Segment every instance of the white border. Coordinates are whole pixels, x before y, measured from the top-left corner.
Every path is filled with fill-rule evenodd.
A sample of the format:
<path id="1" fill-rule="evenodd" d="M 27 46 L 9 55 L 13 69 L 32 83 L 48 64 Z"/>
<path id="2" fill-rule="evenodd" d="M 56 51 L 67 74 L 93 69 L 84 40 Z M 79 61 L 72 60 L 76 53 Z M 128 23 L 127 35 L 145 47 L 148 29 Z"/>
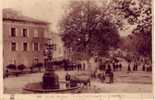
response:
<path id="1" fill-rule="evenodd" d="M 98 94 L 15 94 L 15 100 L 46 100 L 133 100 L 131 99 L 138 100 L 153 100 L 152 95 L 153 97 L 153 94 L 147 93 L 116 93 L 100 93 Z M 2 49 L 3 45 L 2 32 L 2 0 L 0 0 L 0 19 L 1 17 L 0 26 L 0 31 L 1 35 L 0 40 L 0 53 L 1 57 L 0 62 L 1 67 L 0 74 L 0 100 L 10 100 L 10 95 L 4 94 L 3 93 L 3 54 Z M 155 52 L 154 44 L 155 45 L 154 37 L 155 39 L 154 30 L 155 27 L 154 22 L 154 16 L 155 12 L 154 8 L 155 2 L 152 0 L 153 4 L 153 27 L 152 40 L 153 40 L 152 44 L 153 48 L 153 60 L 152 58 L 153 64 L 153 84 L 155 76 L 154 78 L 155 72 L 154 74 L 155 68 L 154 69 L 155 64 L 155 60 L 154 58 L 155 56 L 154 54 Z M 154 83 L 153 85 L 153 91 L 155 88 Z"/>

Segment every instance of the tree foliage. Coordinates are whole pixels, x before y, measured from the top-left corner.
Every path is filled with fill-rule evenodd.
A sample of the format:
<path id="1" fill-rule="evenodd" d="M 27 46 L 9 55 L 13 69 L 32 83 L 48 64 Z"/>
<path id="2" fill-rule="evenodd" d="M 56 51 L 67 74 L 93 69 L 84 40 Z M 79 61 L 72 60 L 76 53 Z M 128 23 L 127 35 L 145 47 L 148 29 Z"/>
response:
<path id="1" fill-rule="evenodd" d="M 117 47 L 117 43 L 118 43 L 120 38 L 116 25 L 113 21 L 108 15 L 104 13 L 103 9 L 93 2 L 89 1 L 72 1 L 63 19 L 60 24 L 62 33 L 62 40 L 64 41 L 64 45 L 68 48 L 72 48 L 73 53 L 78 55 L 82 55 L 85 57 L 90 57 L 94 55 L 104 55 L 104 54 L 109 48 L 110 47 Z"/>
<path id="2" fill-rule="evenodd" d="M 137 26 L 133 29 L 132 34 L 132 35 L 135 39 L 133 47 L 134 46 L 136 47 L 136 51 L 141 54 L 144 55 L 150 55 L 151 57 L 152 48 L 151 44 L 152 40 L 152 9 L 151 10 L 152 5 L 150 4 L 152 4 L 151 0 L 113 0 L 113 11 L 117 12 L 117 16 L 118 18 L 127 20 L 127 21 L 130 26 L 135 25 Z"/>
<path id="3" fill-rule="evenodd" d="M 16 69 L 16 65 L 14 64 L 10 64 L 5 67 L 9 69 L 14 69 L 15 70 Z"/>
<path id="4" fill-rule="evenodd" d="M 22 71 L 27 67 L 23 64 L 21 64 L 17 66 L 18 69 Z"/>

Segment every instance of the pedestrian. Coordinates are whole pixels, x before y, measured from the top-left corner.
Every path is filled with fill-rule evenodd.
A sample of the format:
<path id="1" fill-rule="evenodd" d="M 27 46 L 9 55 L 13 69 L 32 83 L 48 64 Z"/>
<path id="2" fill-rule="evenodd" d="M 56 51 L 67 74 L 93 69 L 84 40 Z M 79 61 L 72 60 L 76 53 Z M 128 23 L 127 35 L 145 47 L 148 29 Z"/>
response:
<path id="1" fill-rule="evenodd" d="M 134 62 L 133 71 L 136 71 L 136 64 Z"/>
<path id="2" fill-rule="evenodd" d="M 108 65 L 108 70 L 112 71 L 111 70 L 111 67 L 109 63 Z"/>
<path id="3" fill-rule="evenodd" d="M 85 63 L 83 63 L 83 70 L 85 70 Z"/>
<path id="4" fill-rule="evenodd" d="M 109 71 L 110 70 L 106 69 L 105 74 L 107 77 L 109 75 Z"/>
<path id="5" fill-rule="evenodd" d="M 117 61 L 116 66 L 117 72 L 119 68 L 119 63 Z"/>
<path id="6" fill-rule="evenodd" d="M 149 72 L 152 72 L 152 66 L 150 64 L 149 68 Z"/>
<path id="7" fill-rule="evenodd" d="M 104 62 L 103 67 L 102 65 L 104 72 L 106 68 L 106 64 Z"/>
<path id="8" fill-rule="evenodd" d="M 138 65 L 136 61 L 135 64 L 135 71 L 138 71 Z"/>
<path id="9" fill-rule="evenodd" d="M 103 71 L 101 78 L 103 83 L 105 80 L 105 76 L 104 72 Z"/>
<path id="10" fill-rule="evenodd" d="M 82 70 L 82 67 L 80 63 L 79 65 L 79 69 Z"/>
<path id="11" fill-rule="evenodd" d="M 80 69 L 80 64 L 78 64 L 77 66 L 78 68 L 78 72 Z"/>
<path id="12" fill-rule="evenodd" d="M 113 62 L 113 70 L 116 71 L 115 62 Z"/>
<path id="13" fill-rule="evenodd" d="M 106 75 L 108 79 L 108 83 L 110 83 L 112 78 L 112 77 L 111 73 L 112 75 L 111 71 L 112 72 L 110 64 L 108 64 L 108 68 L 106 70 L 105 75 Z"/>
<path id="14" fill-rule="evenodd" d="M 146 70 L 145 66 L 145 62 L 142 67 L 142 71 L 145 71 Z"/>
<path id="15" fill-rule="evenodd" d="M 120 72 L 122 69 L 122 65 L 123 64 L 119 63 L 119 68 Z"/>
<path id="16" fill-rule="evenodd" d="M 114 75 L 112 71 L 110 71 L 109 74 L 109 83 L 113 83 L 113 82 L 114 78 L 113 80 Z"/>
<path id="17" fill-rule="evenodd" d="M 147 72 L 151 72 L 152 70 L 152 66 L 149 64 L 147 64 L 146 70 Z"/>
<path id="18" fill-rule="evenodd" d="M 71 75 L 68 73 L 67 72 L 65 77 L 66 81 L 70 80 L 71 79 Z"/>
<path id="19" fill-rule="evenodd" d="M 65 80 L 66 78 L 66 87 L 69 87 L 70 85 L 70 83 L 71 77 L 69 73 L 66 73 Z"/>
<path id="20" fill-rule="evenodd" d="M 146 70 L 148 73 L 149 71 L 149 65 L 147 63 Z"/>
<path id="21" fill-rule="evenodd" d="M 138 63 L 136 63 L 136 71 L 138 71 Z"/>
<path id="22" fill-rule="evenodd" d="M 128 65 L 128 72 L 131 72 L 131 67 L 129 62 Z"/>
<path id="23" fill-rule="evenodd" d="M 104 82 L 105 78 L 104 72 L 101 73 L 100 74 L 99 72 L 98 77 L 102 83 Z"/>

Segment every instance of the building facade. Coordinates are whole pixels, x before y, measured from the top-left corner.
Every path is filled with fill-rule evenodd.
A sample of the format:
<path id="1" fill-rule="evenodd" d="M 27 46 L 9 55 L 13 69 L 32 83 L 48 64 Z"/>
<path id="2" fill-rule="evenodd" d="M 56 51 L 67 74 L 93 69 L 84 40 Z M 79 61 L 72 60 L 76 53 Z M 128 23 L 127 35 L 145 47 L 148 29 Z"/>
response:
<path id="1" fill-rule="evenodd" d="M 43 52 L 46 47 L 45 46 L 49 41 L 49 36 L 48 38 L 49 30 L 49 23 L 31 18 L 17 13 L 16 11 L 8 9 L 4 9 L 3 12 L 3 63 L 4 67 L 10 64 L 13 64 L 18 65 L 23 64 L 27 67 L 29 67 L 33 65 L 31 64 L 38 63 L 43 63 L 44 59 L 44 55 Z"/>

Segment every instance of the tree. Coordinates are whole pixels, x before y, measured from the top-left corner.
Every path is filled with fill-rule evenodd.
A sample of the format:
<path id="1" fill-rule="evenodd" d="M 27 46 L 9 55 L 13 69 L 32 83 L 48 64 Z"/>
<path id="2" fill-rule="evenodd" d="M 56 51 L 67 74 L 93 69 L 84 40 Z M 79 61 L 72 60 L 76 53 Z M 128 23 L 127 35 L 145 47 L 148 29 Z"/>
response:
<path id="1" fill-rule="evenodd" d="M 14 70 L 16 70 L 16 65 L 14 64 L 10 64 L 6 66 L 6 68 Z"/>
<path id="2" fill-rule="evenodd" d="M 17 66 L 18 69 L 23 72 L 23 70 L 27 67 L 23 64 L 21 64 Z"/>
<path id="3" fill-rule="evenodd" d="M 133 36 L 136 38 L 134 42 L 134 46 L 136 47 L 136 51 L 140 54 L 143 55 L 147 55 L 151 56 L 152 54 L 152 36 L 152 9 L 151 11 L 152 4 L 151 0 L 113 0 L 113 7 L 112 11 L 117 12 L 117 18 L 126 20 L 130 26 L 130 27 L 135 26 L 136 26 L 132 31 Z M 119 19 L 118 23 L 120 21 Z M 123 26 L 122 27 L 123 29 Z"/>
<path id="4" fill-rule="evenodd" d="M 112 46 L 113 47 L 117 47 L 117 44 L 119 41 L 120 36 L 119 36 L 116 25 L 114 24 L 110 18 L 108 18 L 108 15 L 104 14 L 103 10 L 98 5 L 91 1 L 72 1 L 70 4 L 69 9 L 67 9 L 66 13 L 63 19 L 60 24 L 62 33 L 62 39 L 64 42 L 65 47 L 70 48 L 72 48 L 72 51 L 74 55 L 81 55 L 81 58 L 83 58 L 87 59 L 95 55 L 104 55 L 107 50 Z"/>

